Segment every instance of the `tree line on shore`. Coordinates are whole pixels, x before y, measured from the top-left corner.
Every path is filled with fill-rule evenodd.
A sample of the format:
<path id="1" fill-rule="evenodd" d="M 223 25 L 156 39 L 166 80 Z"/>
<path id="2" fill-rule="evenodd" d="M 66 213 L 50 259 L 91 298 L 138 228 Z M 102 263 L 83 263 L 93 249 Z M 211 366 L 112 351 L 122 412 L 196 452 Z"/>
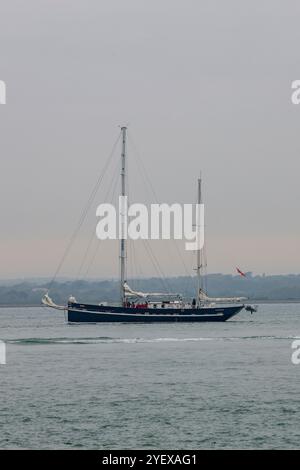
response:
<path id="1" fill-rule="evenodd" d="M 251 300 L 274 301 L 284 300 L 291 301 L 300 301 L 300 275 L 290 275 L 254 276 L 248 272 L 246 277 L 218 274 L 210 274 L 203 277 L 204 288 L 210 296 L 245 296 Z M 61 279 L 52 284 L 50 294 L 56 303 L 65 304 L 70 295 L 83 302 L 98 303 L 102 301 L 118 302 L 120 289 L 118 280 L 67 280 Z M 17 306 L 26 305 L 40 305 L 42 296 L 48 289 L 50 282 L 38 280 L 0 282 L 0 305 L 13 305 Z M 195 298 L 196 286 L 196 277 L 178 276 L 180 277 L 132 279 L 127 280 L 131 287 L 140 291 L 173 292 L 182 294 L 184 298 Z"/>

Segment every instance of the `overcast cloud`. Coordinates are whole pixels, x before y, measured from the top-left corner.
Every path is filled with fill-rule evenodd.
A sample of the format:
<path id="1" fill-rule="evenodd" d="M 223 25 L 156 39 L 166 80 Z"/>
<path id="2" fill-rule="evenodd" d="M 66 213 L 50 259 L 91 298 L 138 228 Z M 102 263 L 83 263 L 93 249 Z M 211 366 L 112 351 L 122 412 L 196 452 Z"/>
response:
<path id="1" fill-rule="evenodd" d="M 300 78 L 300 5 L 298 1 L 182 0 L 18 0 L 0 0 L 0 78 L 7 84 L 7 105 L 0 105 L 0 201 L 1 219 L 0 274 L 1 278 L 31 276 L 51 276 L 90 192 L 119 131 L 118 125 L 127 123 L 161 202 L 194 202 L 196 179 L 201 169 L 204 179 L 209 271 L 233 273 L 236 265 L 247 271 L 274 273 L 299 273 L 299 234 L 300 106 L 291 104 L 291 82 Z M 113 243 L 100 252 L 89 275 L 103 278 L 118 275 L 118 257 Z M 88 224 L 62 271 L 63 275 L 75 275 L 96 218 L 92 212 Z M 165 244 L 155 244 L 155 249 L 166 274 L 185 274 L 181 261 L 165 249 Z M 142 190 L 134 160 L 130 160 L 132 198 L 143 199 Z M 144 275 L 156 273 L 141 253 L 140 260 Z M 179 245 L 187 267 L 191 267 L 191 256 Z M 145 201 L 154 202 L 149 195 L 144 194 Z M 96 203 L 103 202 L 100 192 Z"/>

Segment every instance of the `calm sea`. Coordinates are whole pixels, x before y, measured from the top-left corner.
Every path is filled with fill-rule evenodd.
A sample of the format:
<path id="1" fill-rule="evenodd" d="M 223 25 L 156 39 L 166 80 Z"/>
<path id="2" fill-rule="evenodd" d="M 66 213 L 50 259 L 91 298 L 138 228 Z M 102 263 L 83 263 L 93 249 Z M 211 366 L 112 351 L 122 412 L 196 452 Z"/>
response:
<path id="1" fill-rule="evenodd" d="M 293 338 L 300 338 L 300 304 L 259 305 L 259 312 L 253 315 L 244 312 L 226 323 L 137 325 L 113 324 L 68 326 L 64 321 L 64 313 L 40 308 L 0 308 L 0 339 L 6 341 L 7 365 L 0 365 L 0 448 L 62 448 L 131 449 L 142 448 L 167 449 L 212 448 L 298 448 L 300 441 L 300 365 L 293 365 L 291 359 Z"/>

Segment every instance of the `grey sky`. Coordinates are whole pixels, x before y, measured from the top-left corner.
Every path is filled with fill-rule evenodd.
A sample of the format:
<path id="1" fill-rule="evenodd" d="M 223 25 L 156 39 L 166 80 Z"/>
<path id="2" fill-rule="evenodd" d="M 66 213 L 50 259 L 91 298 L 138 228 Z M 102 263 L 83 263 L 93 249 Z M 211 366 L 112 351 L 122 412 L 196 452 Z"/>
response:
<path id="1" fill-rule="evenodd" d="M 119 131 L 117 126 L 127 122 L 160 200 L 168 202 L 193 202 L 197 175 L 201 168 L 205 182 L 207 247 L 210 272 L 233 272 L 236 265 L 255 272 L 278 273 L 299 272 L 299 234 L 300 106 L 291 105 L 291 81 L 300 79 L 299 30 L 300 5 L 298 1 L 182 0 L 67 0 L 0 0 L 0 78 L 7 84 L 7 105 L 0 105 L 0 153 L 1 157 L 0 190 L 1 226 L 0 277 L 47 276 L 52 274 L 83 206 Z M 113 247 L 109 243 L 96 260 L 90 275 L 102 277 L 117 275 L 117 260 L 113 255 Z M 61 274 L 75 275 L 86 243 L 87 230 L 83 233 Z M 155 246 L 165 272 L 174 275 L 184 273 L 181 263 L 161 246 Z M 154 273 L 151 264 L 141 257 L 144 275 Z M 133 160 L 130 186 L 133 192 L 135 173 Z M 192 261 L 182 248 L 182 253 L 189 268 Z M 90 223 L 96 224 L 96 218 L 91 214 Z"/>

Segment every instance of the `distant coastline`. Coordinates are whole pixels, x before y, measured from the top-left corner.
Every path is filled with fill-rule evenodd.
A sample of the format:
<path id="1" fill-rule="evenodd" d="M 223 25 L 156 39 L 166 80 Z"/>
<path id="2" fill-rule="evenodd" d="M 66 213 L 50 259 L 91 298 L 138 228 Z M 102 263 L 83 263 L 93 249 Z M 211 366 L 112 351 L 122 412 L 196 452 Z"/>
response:
<path id="1" fill-rule="evenodd" d="M 300 303 L 300 274 L 265 276 L 267 275 L 253 275 L 248 272 L 246 278 L 239 276 L 216 273 L 207 275 L 203 278 L 204 288 L 211 297 L 241 296 L 247 298 L 246 302 L 257 303 Z M 50 292 L 51 296 L 58 304 L 65 305 L 70 296 L 75 294 L 78 301 L 97 304 L 103 301 L 114 302 L 119 298 L 119 282 L 115 280 L 79 280 L 61 279 L 52 284 Z M 49 289 L 50 281 L 45 279 L 31 279 L 29 280 L 6 280 L 0 281 L 0 307 L 40 307 L 43 294 Z M 190 299 L 196 296 L 196 277 L 179 276 L 165 278 L 163 284 L 161 279 L 156 277 L 129 280 L 131 285 L 137 290 L 145 291 L 174 292 L 180 293 L 185 298 Z"/>

